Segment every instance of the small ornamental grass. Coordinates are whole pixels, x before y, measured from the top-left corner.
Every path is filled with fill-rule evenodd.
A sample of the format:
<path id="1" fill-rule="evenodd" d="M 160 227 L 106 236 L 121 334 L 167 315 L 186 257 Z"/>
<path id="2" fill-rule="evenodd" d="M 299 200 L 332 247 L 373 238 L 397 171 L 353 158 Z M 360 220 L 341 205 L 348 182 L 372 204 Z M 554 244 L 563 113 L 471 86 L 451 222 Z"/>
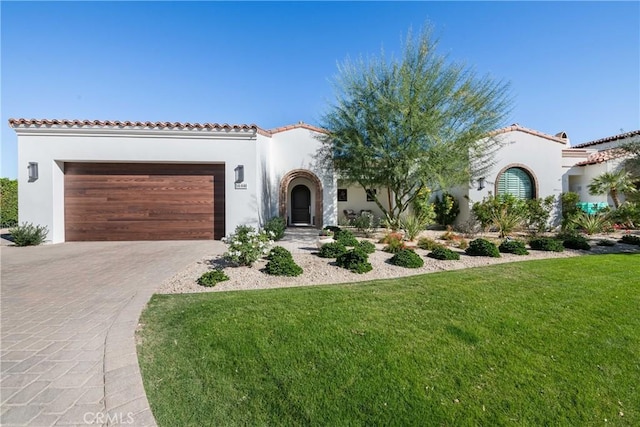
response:
<path id="1" fill-rule="evenodd" d="M 222 240 L 229 245 L 228 251 L 223 254 L 223 258 L 228 261 L 237 266 L 250 266 L 261 257 L 267 254 L 270 246 L 274 242 L 270 239 L 273 235 L 262 230 L 258 231 L 252 226 L 242 225 L 236 227 L 234 234 Z"/>
<path id="2" fill-rule="evenodd" d="M 590 250 L 591 248 L 586 238 L 580 235 L 574 235 L 576 236 L 571 236 L 563 240 L 563 245 L 565 248 L 583 250 Z"/>
<path id="3" fill-rule="evenodd" d="M 534 238 L 529 241 L 530 248 L 534 250 L 557 252 L 564 252 L 564 247 L 562 241 L 553 238 L 545 237 L 539 238 Z"/>
<path id="4" fill-rule="evenodd" d="M 514 240 L 504 240 L 499 247 L 499 251 L 502 253 L 509 253 L 517 255 L 527 255 L 530 253 L 526 249 L 524 241 Z"/>
<path id="5" fill-rule="evenodd" d="M 214 269 L 203 274 L 197 279 L 197 283 L 202 286 L 207 287 L 212 287 L 216 285 L 216 284 L 220 282 L 229 280 L 229 277 L 220 269 Z"/>
<path id="6" fill-rule="evenodd" d="M 277 245 L 270 252 L 267 257 L 268 261 L 264 271 L 268 274 L 278 276 L 286 276 L 293 277 L 301 275 L 303 273 L 303 269 L 295 263 L 291 253 L 286 249 Z"/>
<path id="7" fill-rule="evenodd" d="M 406 249 L 406 246 L 404 242 L 404 236 L 400 233 L 388 233 L 380 242 L 387 244 L 383 249 L 383 251 L 394 254 L 402 250 Z"/>
<path id="8" fill-rule="evenodd" d="M 372 242 L 365 240 L 361 241 L 360 241 L 356 248 L 364 252 L 365 253 L 370 254 L 375 253 L 376 249 L 375 245 Z"/>
<path id="9" fill-rule="evenodd" d="M 448 248 L 440 246 L 434 249 L 427 256 L 434 259 L 441 260 L 459 260 L 460 258 L 459 253 L 455 252 Z"/>
<path id="10" fill-rule="evenodd" d="M 397 266 L 408 268 L 421 268 L 424 264 L 424 260 L 414 251 L 410 249 L 405 249 L 398 252 L 390 259 L 390 263 Z"/>
<path id="11" fill-rule="evenodd" d="M 333 242 L 322 245 L 319 251 L 318 256 L 322 258 L 336 258 L 341 255 L 347 251 L 346 247 L 340 242 Z"/>
<path id="12" fill-rule="evenodd" d="M 437 248 L 443 247 L 443 245 L 430 238 L 426 237 L 421 237 L 418 241 L 417 245 L 420 249 L 432 251 Z"/>
<path id="13" fill-rule="evenodd" d="M 27 246 L 36 246 L 44 243 L 48 233 L 48 228 L 45 226 L 35 225 L 31 223 L 24 223 L 9 229 L 9 232 L 15 245 L 20 247 Z"/>
<path id="14" fill-rule="evenodd" d="M 624 234 L 620 240 L 621 243 L 623 243 L 640 246 L 640 236 L 630 235 L 631 234 L 626 234 L 625 236 Z"/>
<path id="15" fill-rule="evenodd" d="M 337 257 L 336 264 L 341 267 L 349 270 L 355 273 L 362 274 L 370 271 L 374 268 L 372 266 L 368 261 L 368 255 L 357 248 L 346 252 Z"/>
<path id="16" fill-rule="evenodd" d="M 496 258 L 501 257 L 500 253 L 497 246 L 493 243 L 485 239 L 479 238 L 474 240 L 469 243 L 469 247 L 465 251 L 467 255 L 474 256 L 481 256 L 492 257 Z"/>

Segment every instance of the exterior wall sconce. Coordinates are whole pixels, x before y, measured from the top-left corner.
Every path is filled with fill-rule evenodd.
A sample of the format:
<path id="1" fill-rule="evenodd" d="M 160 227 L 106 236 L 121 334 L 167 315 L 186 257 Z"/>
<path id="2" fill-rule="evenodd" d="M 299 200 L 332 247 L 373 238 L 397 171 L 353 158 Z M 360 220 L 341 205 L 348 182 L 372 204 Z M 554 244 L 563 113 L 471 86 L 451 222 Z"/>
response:
<path id="1" fill-rule="evenodd" d="M 486 178 L 482 177 L 477 179 L 479 180 L 477 181 L 478 185 L 478 190 L 481 190 L 485 188 L 485 179 Z"/>
<path id="2" fill-rule="evenodd" d="M 244 180 L 244 165 L 239 165 L 234 169 L 235 173 L 235 183 L 242 183 Z"/>
<path id="3" fill-rule="evenodd" d="M 39 176 L 38 171 L 38 163 L 36 162 L 29 162 L 28 167 L 28 182 L 33 182 L 37 180 Z"/>

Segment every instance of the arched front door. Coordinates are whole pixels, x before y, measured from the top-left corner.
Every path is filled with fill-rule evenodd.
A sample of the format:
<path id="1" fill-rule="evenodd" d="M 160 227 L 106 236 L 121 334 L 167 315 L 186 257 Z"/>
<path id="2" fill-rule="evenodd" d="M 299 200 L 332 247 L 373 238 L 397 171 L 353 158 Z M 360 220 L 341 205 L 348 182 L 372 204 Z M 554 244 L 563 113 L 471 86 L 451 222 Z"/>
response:
<path id="1" fill-rule="evenodd" d="M 304 185 L 297 185 L 292 189 L 291 198 L 292 198 L 291 203 L 292 209 L 291 216 L 292 223 L 297 224 L 311 224 L 311 193 L 308 187 Z"/>

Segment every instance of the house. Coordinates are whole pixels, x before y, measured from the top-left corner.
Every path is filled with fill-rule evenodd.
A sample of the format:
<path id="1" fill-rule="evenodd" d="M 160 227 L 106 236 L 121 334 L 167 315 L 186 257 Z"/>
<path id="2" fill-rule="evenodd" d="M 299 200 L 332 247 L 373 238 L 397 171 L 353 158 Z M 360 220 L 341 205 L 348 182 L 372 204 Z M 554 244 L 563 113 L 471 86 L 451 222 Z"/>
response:
<path id="1" fill-rule="evenodd" d="M 383 215 L 371 196 L 373 192 L 383 193 L 384 189 L 365 189 L 340 183 L 331 171 L 324 170 L 314 162 L 325 130 L 303 123 L 267 130 L 252 124 L 235 125 L 208 123 L 11 119 L 8 123 L 18 134 L 19 188 L 19 220 L 49 227 L 49 241 L 197 239 L 219 239 L 242 224 L 258 226 L 273 216 L 283 216 L 288 224 L 318 227 L 336 224 L 345 213 L 368 211 L 377 216 Z M 460 203 L 459 224 L 470 218 L 470 206 L 490 194 L 510 193 L 522 198 L 557 196 L 568 190 L 579 192 L 585 201 L 603 201 L 605 196 L 593 197 L 584 192 L 584 186 L 604 168 L 618 167 L 619 159 L 608 152 L 620 143 L 640 137 L 638 131 L 571 147 L 564 131 L 552 136 L 516 124 L 494 131 L 491 137 L 500 143 L 492 170 L 465 186 L 451 190 Z"/>

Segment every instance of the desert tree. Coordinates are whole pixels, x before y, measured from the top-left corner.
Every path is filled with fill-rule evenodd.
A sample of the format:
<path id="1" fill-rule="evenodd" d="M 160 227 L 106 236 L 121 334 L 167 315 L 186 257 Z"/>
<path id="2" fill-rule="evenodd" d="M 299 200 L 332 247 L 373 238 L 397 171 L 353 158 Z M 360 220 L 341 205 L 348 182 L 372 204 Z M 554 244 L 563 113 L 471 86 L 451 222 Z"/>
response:
<path id="1" fill-rule="evenodd" d="M 370 193 L 390 223 L 395 223 L 425 188 L 434 192 L 469 183 L 470 179 L 481 176 L 492 166 L 493 155 L 499 146 L 490 133 L 503 124 L 511 103 L 508 83 L 477 74 L 473 69 L 461 64 L 451 62 L 437 51 L 437 41 L 433 38 L 431 29 L 426 29 L 416 38 L 409 33 L 400 58 L 387 58 L 383 52 L 377 57 L 355 60 L 348 59 L 340 65 L 334 82 L 337 97 L 322 117 L 321 125 L 329 132 L 321 138 L 323 143 L 318 157 L 336 171 L 339 179 L 364 189 L 381 188 L 387 190 L 377 194 Z M 381 200 L 387 198 L 388 209 Z"/>

